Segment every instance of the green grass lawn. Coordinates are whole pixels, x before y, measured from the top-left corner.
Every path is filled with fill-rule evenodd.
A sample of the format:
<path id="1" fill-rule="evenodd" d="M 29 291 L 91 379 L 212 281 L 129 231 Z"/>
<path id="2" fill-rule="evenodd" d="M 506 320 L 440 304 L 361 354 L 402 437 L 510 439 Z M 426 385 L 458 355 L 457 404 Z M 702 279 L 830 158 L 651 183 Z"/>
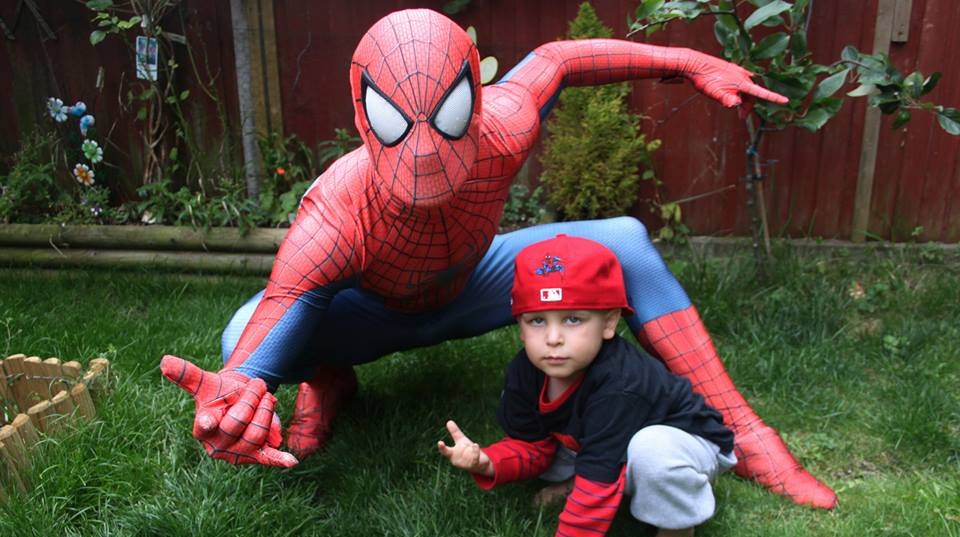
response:
<path id="1" fill-rule="evenodd" d="M 44 442 L 35 459 L 34 488 L 0 506 L 0 536 L 381 536 L 552 536 L 560 506 L 540 512 L 529 503 L 539 485 L 533 481 L 484 492 L 440 458 L 435 449 L 446 419 L 453 418 L 479 443 L 500 438 L 494 417 L 504 365 L 519 346 L 512 326 L 482 337 L 394 355 L 358 369 L 362 389 L 341 415 L 328 450 L 288 471 L 231 465 L 209 459 L 190 435 L 193 399 L 160 377 L 158 361 L 165 352 L 187 357 L 212 370 L 219 365 L 219 333 L 234 309 L 262 286 L 264 279 L 126 272 L 0 269 L 0 355 L 22 353 L 68 360 L 105 356 L 113 362 L 114 388 L 99 405 L 99 419 Z M 704 318 L 735 381 L 761 416 L 780 430 L 802 463 L 839 493 L 840 506 L 831 512 L 802 508 L 729 474 L 717 481 L 718 515 L 697 530 L 700 536 L 960 536 L 960 272 L 955 264 L 886 257 L 864 261 L 784 256 L 766 283 L 756 277 L 748 259 L 675 259 L 671 264 Z M 623 508 L 609 535 L 651 535 L 653 530 L 634 521 Z M 288 417 L 295 389 L 286 386 L 279 392 L 281 417 Z"/>

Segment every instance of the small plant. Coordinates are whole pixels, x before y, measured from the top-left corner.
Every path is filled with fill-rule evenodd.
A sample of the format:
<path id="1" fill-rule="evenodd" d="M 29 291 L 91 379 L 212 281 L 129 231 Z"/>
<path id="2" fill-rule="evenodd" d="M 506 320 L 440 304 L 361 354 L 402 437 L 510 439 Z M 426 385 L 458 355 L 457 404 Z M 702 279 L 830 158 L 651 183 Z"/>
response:
<path id="1" fill-rule="evenodd" d="M 500 231 L 505 232 L 535 225 L 542 222 L 547 212 L 542 201 L 543 193 L 542 187 L 538 186 L 531 192 L 529 187 L 522 183 L 515 183 L 510 186 L 509 197 L 504 207 L 500 225 Z"/>
<path id="2" fill-rule="evenodd" d="M 0 222 L 6 223 L 15 222 L 33 223 L 42 221 L 66 202 L 68 197 L 57 183 L 55 172 L 55 164 L 52 157 L 55 140 L 51 134 L 34 133 L 23 140 L 21 148 L 14 157 L 12 165 L 8 174 L 0 176 Z"/>
<path id="3" fill-rule="evenodd" d="M 344 128 L 336 128 L 334 132 L 334 138 L 319 142 L 315 155 L 304 142 L 295 135 L 283 137 L 278 133 L 272 133 L 260 141 L 260 150 L 264 164 L 265 180 L 260 192 L 260 206 L 267 223 L 272 226 L 287 226 L 292 222 L 299 205 L 300 199 L 319 174 L 331 163 L 359 145 L 360 139 Z"/>
<path id="4" fill-rule="evenodd" d="M 630 90 L 628 82 L 595 87 L 567 89 L 561 94 L 558 107 L 547 126 L 548 134 L 541 159 L 543 166 L 542 184 L 546 187 L 548 201 L 562 220 L 582 219 L 622 215 L 637 202 L 641 180 L 654 180 L 650 154 L 660 146 L 658 140 L 648 142 L 639 127 L 639 117 L 627 111 L 626 98 Z M 568 34 L 571 39 L 610 37 L 613 31 L 601 23 L 590 4 L 582 3 L 576 18 L 571 22 Z"/>
<path id="5" fill-rule="evenodd" d="M 320 171 L 324 170 L 328 164 L 343 156 L 360 145 L 360 138 L 352 134 L 350 130 L 345 128 L 334 128 L 334 139 L 321 141 L 318 145 L 317 158 L 317 166 Z"/>
<path id="6" fill-rule="evenodd" d="M 882 342 L 883 350 L 891 357 L 904 357 L 905 355 L 909 341 L 904 337 L 891 334 L 887 334 L 883 336 Z"/>
<path id="7" fill-rule="evenodd" d="M 682 221 L 682 213 L 679 203 L 673 202 L 659 204 L 660 217 L 662 222 L 662 226 L 658 232 L 658 238 L 664 241 L 682 245 L 686 243 L 690 233 L 689 229 Z"/>

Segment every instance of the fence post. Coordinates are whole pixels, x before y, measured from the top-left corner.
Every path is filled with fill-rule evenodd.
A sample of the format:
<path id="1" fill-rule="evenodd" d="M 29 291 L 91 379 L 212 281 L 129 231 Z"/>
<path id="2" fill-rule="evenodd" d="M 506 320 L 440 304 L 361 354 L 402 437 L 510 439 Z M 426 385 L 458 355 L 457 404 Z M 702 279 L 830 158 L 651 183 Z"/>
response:
<path id="1" fill-rule="evenodd" d="M 878 108 L 867 105 L 865 114 L 855 198 L 851 237 L 852 242 L 865 242 L 869 221 L 872 199 L 872 194 L 881 123 L 881 114 Z M 896 0 L 878 0 L 873 47 L 872 53 L 888 53 L 892 34 Z"/>

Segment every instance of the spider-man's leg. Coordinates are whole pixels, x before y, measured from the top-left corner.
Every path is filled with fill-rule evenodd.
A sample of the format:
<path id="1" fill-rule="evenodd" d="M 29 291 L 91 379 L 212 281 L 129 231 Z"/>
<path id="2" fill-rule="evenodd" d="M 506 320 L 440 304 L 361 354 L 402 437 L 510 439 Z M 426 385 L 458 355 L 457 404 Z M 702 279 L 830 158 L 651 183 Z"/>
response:
<path id="1" fill-rule="evenodd" d="M 638 339 L 651 353 L 661 358 L 672 372 L 688 378 L 696 391 L 704 396 L 708 403 L 723 414 L 725 423 L 734 431 L 738 463 L 735 470 L 738 475 L 755 480 L 772 491 L 789 497 L 796 503 L 829 509 L 836 505 L 836 494 L 807 472 L 795 459 L 776 431 L 763 423 L 734 385 L 723 365 L 696 309 L 649 240 L 645 229 L 639 221 L 631 218 L 618 218 L 599 222 L 574 223 L 575 228 L 568 233 L 593 239 L 606 245 L 617 254 L 624 269 L 628 298 L 637 314 L 627 319 Z"/>

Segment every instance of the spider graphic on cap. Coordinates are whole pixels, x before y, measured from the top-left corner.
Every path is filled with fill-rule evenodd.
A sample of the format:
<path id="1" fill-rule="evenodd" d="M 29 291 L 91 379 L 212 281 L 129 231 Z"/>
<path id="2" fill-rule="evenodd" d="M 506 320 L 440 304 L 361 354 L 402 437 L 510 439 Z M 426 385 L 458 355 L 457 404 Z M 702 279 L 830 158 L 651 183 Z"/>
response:
<path id="1" fill-rule="evenodd" d="M 194 434 L 211 456 L 238 464 L 295 465 L 298 458 L 280 449 L 281 433 L 271 389 L 283 384 L 300 383 L 292 419 L 286 430 L 286 447 L 301 459 L 319 450 L 327 440 L 336 410 L 358 389 L 353 367 L 397 351 L 478 335 L 510 323 L 510 293 L 514 256 L 523 246 L 563 233 L 593 239 L 609 247 L 620 258 L 634 315 L 628 322 L 640 341 L 675 374 L 686 376 L 736 433 L 737 473 L 799 503 L 831 509 L 836 503 L 836 494 L 801 467 L 779 436 L 756 415 L 731 381 L 693 304 L 658 255 L 641 224 L 633 218 L 547 224 L 500 235 L 496 233 L 512 180 L 538 140 L 541 124 L 564 87 L 604 84 L 646 78 L 686 77 L 701 92 L 730 108 L 739 105 L 745 97 L 784 103 L 788 100 L 753 83 L 746 69 L 692 50 L 605 39 L 551 42 L 538 47 L 495 84 L 481 88 L 477 47 L 462 29 L 438 12 L 419 9 L 393 12 L 374 24 L 359 42 L 349 72 L 356 123 L 364 144 L 332 164 L 304 195 L 296 219 L 280 247 L 266 287 L 237 311 L 223 333 L 223 370 L 214 374 L 174 356 L 163 357 L 162 373 L 196 397 Z"/>

